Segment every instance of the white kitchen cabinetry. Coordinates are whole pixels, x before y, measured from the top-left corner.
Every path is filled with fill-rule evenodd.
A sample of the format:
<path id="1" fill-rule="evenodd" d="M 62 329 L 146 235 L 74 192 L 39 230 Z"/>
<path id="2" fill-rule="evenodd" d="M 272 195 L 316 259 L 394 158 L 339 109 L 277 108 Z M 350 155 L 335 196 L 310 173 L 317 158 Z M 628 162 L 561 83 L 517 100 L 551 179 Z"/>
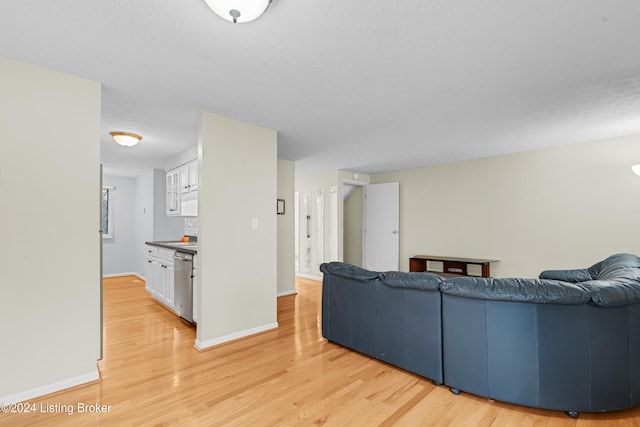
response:
<path id="1" fill-rule="evenodd" d="M 175 216 L 180 215 L 180 173 L 179 169 L 175 169 L 167 172 L 166 177 L 166 212 L 168 216 Z"/>
<path id="2" fill-rule="evenodd" d="M 147 262 L 145 270 L 145 278 L 146 276 L 145 288 L 151 295 L 155 296 L 156 292 L 155 284 L 157 283 L 157 273 L 160 264 L 158 259 L 151 256 L 147 256 L 146 259 Z"/>
<path id="3" fill-rule="evenodd" d="M 197 191 L 198 177 L 198 164 L 196 159 L 184 165 L 179 168 L 180 178 L 180 190 L 182 194 Z"/>
<path id="4" fill-rule="evenodd" d="M 147 246 L 147 251 L 146 282 L 145 287 L 152 297 L 172 309 L 174 308 L 174 263 L 173 256 L 176 251 Z"/>
<path id="5" fill-rule="evenodd" d="M 180 193 L 181 216 L 197 216 L 198 192 L 198 164 L 196 159 L 180 167 L 180 188 L 181 194 Z"/>
<path id="6" fill-rule="evenodd" d="M 177 168 L 167 171 L 167 215 L 197 216 L 198 188 L 198 162 L 197 159 Z"/>
<path id="7" fill-rule="evenodd" d="M 189 187 L 191 192 L 196 191 L 197 191 L 198 187 L 198 161 L 197 159 L 189 163 Z"/>

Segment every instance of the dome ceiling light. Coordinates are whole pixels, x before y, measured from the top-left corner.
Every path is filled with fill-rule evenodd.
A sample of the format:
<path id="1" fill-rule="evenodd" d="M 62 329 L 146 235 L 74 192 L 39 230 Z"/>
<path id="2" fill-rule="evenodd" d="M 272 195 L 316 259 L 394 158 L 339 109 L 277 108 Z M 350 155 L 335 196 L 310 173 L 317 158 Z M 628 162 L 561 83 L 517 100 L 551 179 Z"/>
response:
<path id="1" fill-rule="evenodd" d="M 271 0 L 205 0 L 206 4 L 218 15 L 224 19 L 234 23 L 243 23 L 253 21 L 262 15 L 271 3 Z"/>
<path id="2" fill-rule="evenodd" d="M 126 147 L 130 147 L 135 145 L 143 138 L 139 135 L 134 133 L 126 132 L 114 131 L 110 133 L 114 140 L 119 144 Z"/>

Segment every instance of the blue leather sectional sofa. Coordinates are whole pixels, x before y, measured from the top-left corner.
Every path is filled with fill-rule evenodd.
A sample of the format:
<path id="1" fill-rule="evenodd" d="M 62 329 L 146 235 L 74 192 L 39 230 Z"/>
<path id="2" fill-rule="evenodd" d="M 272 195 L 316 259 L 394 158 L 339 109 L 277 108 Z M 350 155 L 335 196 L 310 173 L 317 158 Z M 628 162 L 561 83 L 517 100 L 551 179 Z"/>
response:
<path id="1" fill-rule="evenodd" d="M 640 258 L 630 254 L 616 254 L 586 269 L 543 271 L 537 279 L 460 277 L 445 279 L 432 273 L 376 272 L 337 262 L 323 264 L 322 329 L 326 339 L 428 378 L 436 384 L 445 383 L 456 394 L 463 391 L 501 401 L 533 407 L 564 411 L 574 418 L 581 412 L 613 411 L 640 406 Z"/>

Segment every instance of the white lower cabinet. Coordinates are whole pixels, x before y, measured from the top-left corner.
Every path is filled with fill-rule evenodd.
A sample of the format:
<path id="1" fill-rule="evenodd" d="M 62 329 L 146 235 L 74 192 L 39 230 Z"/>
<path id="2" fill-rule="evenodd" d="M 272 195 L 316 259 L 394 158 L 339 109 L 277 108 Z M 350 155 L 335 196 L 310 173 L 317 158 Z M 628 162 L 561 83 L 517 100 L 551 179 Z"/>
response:
<path id="1" fill-rule="evenodd" d="M 152 294 L 154 290 L 153 291 L 152 285 L 153 281 L 152 276 L 155 272 L 154 261 L 156 259 L 150 256 L 148 254 L 146 258 L 145 273 L 145 287 L 146 291 Z"/>
<path id="2" fill-rule="evenodd" d="M 172 309 L 174 308 L 174 263 L 173 256 L 175 251 L 171 250 L 154 248 L 158 256 L 151 256 L 149 249 L 147 252 L 147 263 L 145 271 L 146 277 L 146 281 L 145 288 L 155 299 Z"/>

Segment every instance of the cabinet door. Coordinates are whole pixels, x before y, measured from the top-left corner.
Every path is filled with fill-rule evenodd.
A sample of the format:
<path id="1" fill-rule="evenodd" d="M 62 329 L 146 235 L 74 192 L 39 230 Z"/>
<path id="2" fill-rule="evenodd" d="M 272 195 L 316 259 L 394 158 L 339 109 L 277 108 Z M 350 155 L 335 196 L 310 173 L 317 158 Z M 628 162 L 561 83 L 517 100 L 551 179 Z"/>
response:
<path id="1" fill-rule="evenodd" d="M 165 299 L 166 277 L 166 265 L 164 261 L 160 261 L 160 268 L 158 276 L 158 280 L 156 288 L 156 298 L 164 303 Z"/>
<path id="2" fill-rule="evenodd" d="M 165 287 L 164 302 L 168 307 L 173 309 L 174 307 L 175 288 L 174 285 L 174 263 L 165 263 Z"/>
<path id="3" fill-rule="evenodd" d="M 189 174 L 188 172 L 189 177 L 189 181 L 190 191 L 196 191 L 198 188 L 198 161 L 196 160 L 189 163 L 188 166 Z"/>
<path id="4" fill-rule="evenodd" d="M 153 271 L 153 258 L 152 258 L 148 256 L 146 257 L 145 272 L 145 288 L 147 292 L 151 293 L 151 287 Z"/>
<path id="5" fill-rule="evenodd" d="M 164 270 L 162 264 L 160 260 L 156 258 L 150 258 L 151 262 L 150 268 L 151 272 L 148 279 L 149 290 L 151 294 L 154 298 L 158 298 L 158 290 L 163 279 Z"/>
<path id="6" fill-rule="evenodd" d="M 172 216 L 180 214 L 180 196 L 179 183 L 180 175 L 179 170 L 175 169 L 167 172 L 166 179 L 166 211 L 167 215 Z"/>
<path id="7" fill-rule="evenodd" d="M 186 193 L 190 192 L 190 184 L 189 179 L 190 181 L 189 166 L 185 165 L 181 167 L 180 166 L 179 171 L 179 172 L 180 193 Z"/>

